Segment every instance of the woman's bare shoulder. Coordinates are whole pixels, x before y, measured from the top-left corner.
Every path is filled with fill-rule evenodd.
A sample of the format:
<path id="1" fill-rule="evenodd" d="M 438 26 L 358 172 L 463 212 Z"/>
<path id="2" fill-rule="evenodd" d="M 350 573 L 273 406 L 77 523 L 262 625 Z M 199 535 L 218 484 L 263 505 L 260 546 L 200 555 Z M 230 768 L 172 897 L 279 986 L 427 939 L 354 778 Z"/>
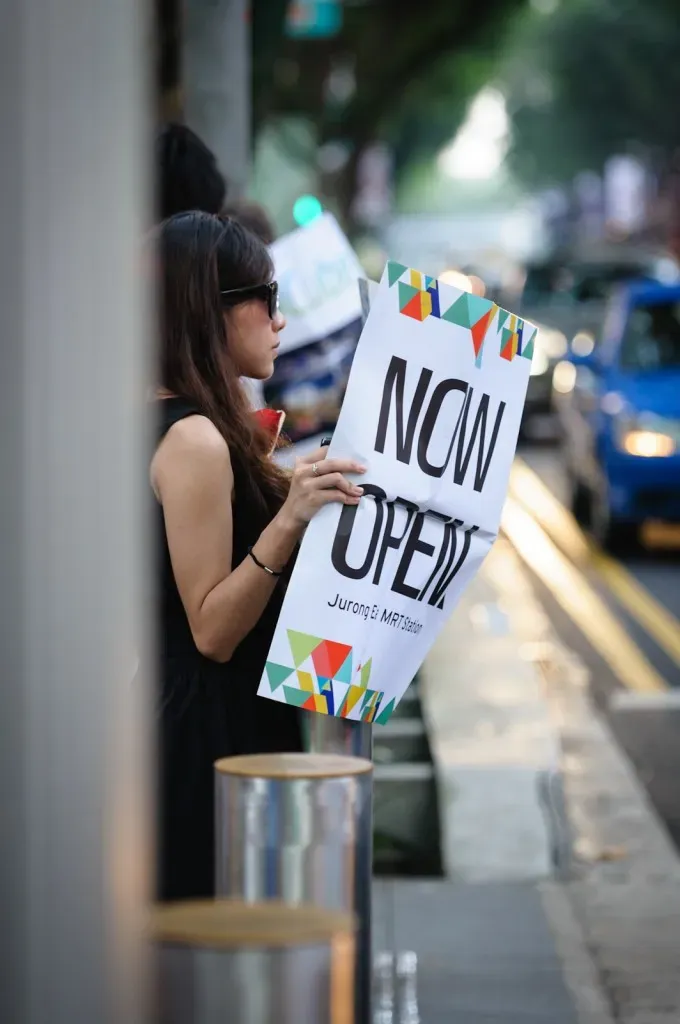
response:
<path id="1" fill-rule="evenodd" d="M 168 431 L 160 443 L 152 460 L 151 469 L 151 479 L 155 489 L 161 485 L 168 473 L 188 475 L 195 479 L 199 476 L 228 473 L 231 475 L 231 463 L 228 445 L 213 423 L 207 417 L 200 415 L 192 415 L 179 420 Z"/>
<path id="2" fill-rule="evenodd" d="M 192 454 L 221 454 L 228 457 L 229 453 L 227 444 L 215 425 L 206 417 L 202 415 L 191 415 L 176 422 L 168 431 L 160 445 L 159 450 L 167 443 L 167 447 L 177 451 L 186 451 Z"/>

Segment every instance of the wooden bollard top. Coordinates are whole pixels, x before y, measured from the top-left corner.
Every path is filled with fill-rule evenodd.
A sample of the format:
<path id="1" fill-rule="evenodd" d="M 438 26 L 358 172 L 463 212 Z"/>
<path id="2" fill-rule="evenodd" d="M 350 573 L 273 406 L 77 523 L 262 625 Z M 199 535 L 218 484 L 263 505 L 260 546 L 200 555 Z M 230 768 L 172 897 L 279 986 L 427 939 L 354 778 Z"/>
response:
<path id="1" fill-rule="evenodd" d="M 152 908 L 149 932 L 151 940 L 156 943 L 215 949 L 231 949 L 255 947 L 276 948 L 329 944 L 340 938 L 354 936 L 355 922 L 351 914 L 310 905 L 292 905 L 277 901 L 250 904 L 227 899 L 193 901 L 159 904 Z"/>
<path id="2" fill-rule="evenodd" d="M 219 774 L 276 779 L 315 779 L 343 777 L 360 775 L 372 771 L 372 762 L 366 759 L 342 755 L 307 753 L 290 753 L 288 754 L 261 754 L 222 758 L 215 763 L 215 769 Z"/>

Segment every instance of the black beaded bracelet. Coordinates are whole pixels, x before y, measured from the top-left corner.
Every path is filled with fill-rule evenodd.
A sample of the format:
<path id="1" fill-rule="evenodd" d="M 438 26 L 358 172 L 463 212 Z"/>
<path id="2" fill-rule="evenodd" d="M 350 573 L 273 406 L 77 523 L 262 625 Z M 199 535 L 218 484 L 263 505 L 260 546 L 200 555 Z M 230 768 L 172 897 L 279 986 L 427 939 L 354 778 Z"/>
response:
<path id="1" fill-rule="evenodd" d="M 257 566 L 268 574 L 274 577 L 279 577 L 283 575 L 283 571 L 275 571 L 260 561 L 254 553 L 251 546 L 248 550 L 248 554 Z"/>

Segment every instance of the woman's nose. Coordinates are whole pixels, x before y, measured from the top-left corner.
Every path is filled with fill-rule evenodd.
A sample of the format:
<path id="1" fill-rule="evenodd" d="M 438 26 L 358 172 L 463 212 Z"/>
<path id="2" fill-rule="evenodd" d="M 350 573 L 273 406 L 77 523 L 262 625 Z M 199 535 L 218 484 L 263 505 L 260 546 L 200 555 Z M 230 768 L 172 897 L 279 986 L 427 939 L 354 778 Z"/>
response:
<path id="1" fill-rule="evenodd" d="M 285 328 L 287 322 L 283 314 L 278 310 L 273 320 L 273 326 L 274 330 L 278 333 Z"/>

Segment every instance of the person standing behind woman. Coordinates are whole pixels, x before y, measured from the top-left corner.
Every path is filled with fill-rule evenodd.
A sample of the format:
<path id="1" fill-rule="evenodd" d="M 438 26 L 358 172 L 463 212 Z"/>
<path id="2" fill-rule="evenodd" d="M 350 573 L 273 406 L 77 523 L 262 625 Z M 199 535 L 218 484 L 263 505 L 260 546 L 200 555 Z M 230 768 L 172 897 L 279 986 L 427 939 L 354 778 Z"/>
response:
<path id="1" fill-rule="evenodd" d="M 357 505 L 363 490 L 346 477 L 365 470 L 351 459 L 326 459 L 324 448 L 298 461 L 291 476 L 269 458 L 270 440 L 256 425 L 239 377 L 265 379 L 271 375 L 284 321 L 279 312 L 271 259 L 263 243 L 235 221 L 196 212 L 171 217 L 158 230 L 161 297 L 159 383 L 157 392 L 158 446 L 151 462 L 150 481 L 159 506 L 159 538 L 160 754 L 159 899 L 206 897 L 214 892 L 214 855 L 213 762 L 222 756 L 301 750 L 299 711 L 256 695 L 280 610 L 291 560 L 307 523 L 321 507 L 332 502 Z"/>
<path id="2" fill-rule="evenodd" d="M 276 239 L 276 231 L 273 223 L 265 208 L 260 204 L 254 201 L 245 199 L 238 199 L 228 203 L 221 212 L 236 220 L 253 233 L 269 247 Z"/>
<path id="3" fill-rule="evenodd" d="M 214 214 L 221 214 L 227 195 L 227 182 L 219 168 L 216 156 L 202 140 L 186 125 L 177 123 L 167 123 L 155 138 L 154 162 L 156 178 L 157 220 L 162 221 L 178 213 L 196 210 Z"/>

